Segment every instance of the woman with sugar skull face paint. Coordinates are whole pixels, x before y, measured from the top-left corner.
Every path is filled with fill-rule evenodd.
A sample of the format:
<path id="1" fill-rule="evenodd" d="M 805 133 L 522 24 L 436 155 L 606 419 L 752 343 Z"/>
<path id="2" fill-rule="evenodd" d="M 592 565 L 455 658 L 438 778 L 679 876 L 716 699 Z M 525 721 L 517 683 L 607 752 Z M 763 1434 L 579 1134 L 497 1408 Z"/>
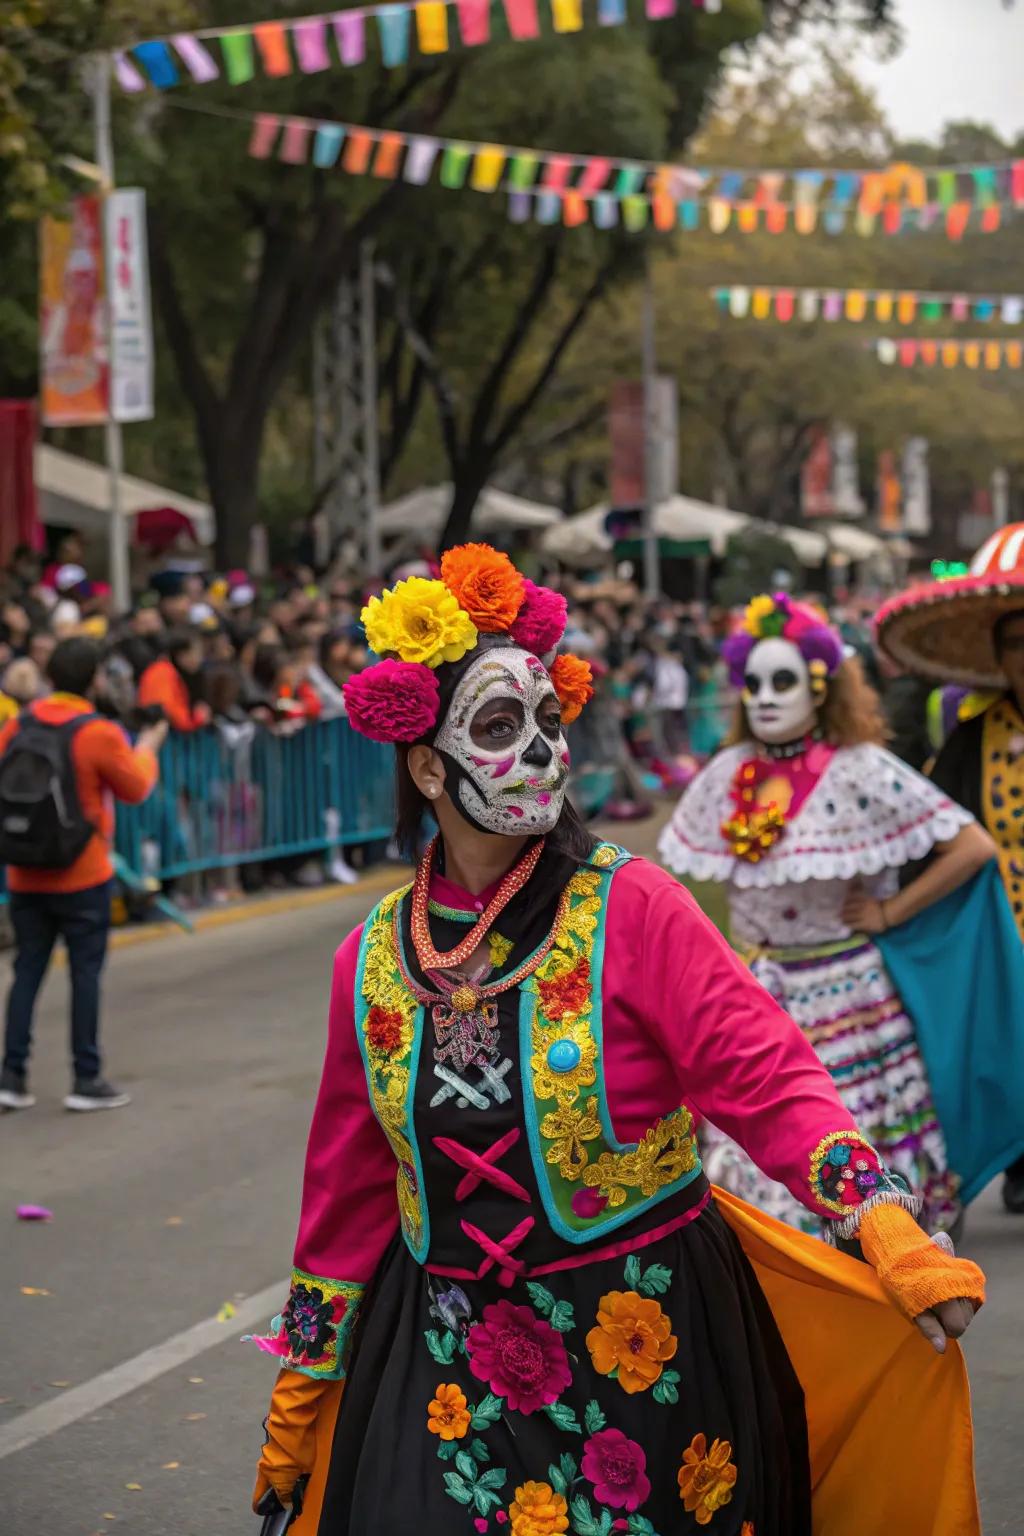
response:
<path id="1" fill-rule="evenodd" d="M 816 611 L 783 595 L 754 599 L 741 630 L 727 642 L 727 660 L 742 697 L 736 739 L 691 783 L 659 845 L 663 859 L 677 873 L 724 882 L 728 888 L 733 939 L 746 951 L 754 974 L 794 1018 L 832 1075 L 847 1107 L 892 1168 L 924 1197 L 924 1221 L 931 1232 L 950 1228 L 961 1210 L 958 1171 L 950 1169 L 927 1070 L 910 1018 L 881 952 L 882 937 L 966 883 L 992 857 L 992 843 L 973 818 L 881 746 L 884 732 L 876 699 L 861 677 L 858 661 L 845 658 L 840 637 Z M 703 1134 L 706 1159 L 718 1181 L 783 1220 L 812 1232 L 820 1224 L 782 1185 L 763 1174 L 728 1135 L 710 1125 Z M 935 852 L 928 871 L 899 890 L 899 869 Z"/>
<path id="2" fill-rule="evenodd" d="M 667 1536 L 708 1526 L 719 1536 L 809 1536 L 817 1529 L 950 1535 L 977 1531 L 962 1361 L 951 1346 L 983 1297 L 983 1275 L 922 1239 L 909 1208 L 915 1204 L 858 1130 L 807 1043 L 670 876 L 587 833 L 565 796 L 569 762 L 563 731 L 587 701 L 590 668 L 557 650 L 565 624 L 565 601 L 523 579 L 504 556 L 477 544 L 444 555 L 440 581 L 407 580 L 368 605 L 363 618 L 379 662 L 346 686 L 348 719 L 361 733 L 396 745 L 398 838 L 412 850 L 428 808 L 441 830 L 406 887 L 385 899 L 336 955 L 326 1060 L 310 1138 L 291 1295 L 260 1347 L 280 1358 L 255 1500 L 291 1502 L 309 1477 L 294 1536 L 612 1536 Z M 846 1235 L 859 1234 L 877 1272 L 849 1277 L 842 1255 L 827 1255 L 829 1326 L 868 1366 L 846 1391 L 808 1337 L 806 1318 L 821 1305 L 821 1245 L 710 1189 L 685 1103 L 701 1102 L 804 1203 Z M 855 1525 L 839 1520 L 861 1435 L 902 1448 L 900 1476 L 873 1478 Z M 915 1323 L 934 1345 L 907 1357 L 907 1332 Z"/>

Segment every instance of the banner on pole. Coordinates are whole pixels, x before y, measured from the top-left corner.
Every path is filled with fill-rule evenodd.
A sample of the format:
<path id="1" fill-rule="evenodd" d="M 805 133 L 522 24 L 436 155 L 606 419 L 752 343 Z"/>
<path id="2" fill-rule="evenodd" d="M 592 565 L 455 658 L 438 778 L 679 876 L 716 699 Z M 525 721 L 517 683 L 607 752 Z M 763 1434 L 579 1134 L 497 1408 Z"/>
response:
<path id="1" fill-rule="evenodd" d="M 912 437 L 905 442 L 902 463 L 903 519 L 903 533 L 913 536 L 925 536 L 929 534 L 932 526 L 930 501 L 929 448 L 928 440 L 922 437 Z"/>
<path id="2" fill-rule="evenodd" d="M 98 195 L 74 199 L 69 220 L 46 217 L 41 222 L 40 259 L 40 330 L 41 416 L 45 426 L 91 425 L 106 422 L 109 408 L 109 363 L 105 334 L 105 268 L 102 229 L 102 200 Z"/>
<path id="3" fill-rule="evenodd" d="M 878 454 L 877 481 L 877 516 L 880 530 L 885 533 L 899 533 L 902 529 L 902 485 L 896 462 L 896 456 L 892 450 L 884 450 Z"/>
<path id="4" fill-rule="evenodd" d="M 106 213 L 107 257 L 111 337 L 111 409 L 114 420 L 125 423 L 149 420 L 154 416 L 152 331 L 150 307 L 145 191 L 138 189 L 119 189 L 108 195 Z"/>
<path id="5" fill-rule="evenodd" d="M 619 380 L 612 384 L 609 406 L 609 439 L 611 447 L 610 492 L 612 506 L 616 508 L 643 507 L 647 498 L 647 435 L 645 431 L 645 394 L 643 381 Z M 678 411 L 676 382 L 673 376 L 659 375 L 653 379 L 650 425 L 651 470 L 653 481 L 650 498 L 656 505 L 674 494 L 678 487 Z"/>
<path id="6" fill-rule="evenodd" d="M 860 492 L 856 431 L 841 423 L 834 423 L 830 426 L 820 425 L 812 433 L 810 447 L 801 469 L 800 486 L 801 511 L 804 518 L 831 517 L 857 518 L 863 516 L 865 508 Z"/>

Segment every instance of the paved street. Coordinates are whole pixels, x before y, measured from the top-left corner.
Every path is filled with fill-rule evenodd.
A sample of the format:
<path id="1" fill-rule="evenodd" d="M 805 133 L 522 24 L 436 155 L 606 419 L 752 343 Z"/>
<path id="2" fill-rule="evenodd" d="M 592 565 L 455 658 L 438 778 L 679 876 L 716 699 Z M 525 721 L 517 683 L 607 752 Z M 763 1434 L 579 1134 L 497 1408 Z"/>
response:
<path id="1" fill-rule="evenodd" d="M 4 1536 L 230 1536 L 257 1528 L 247 1504 L 273 1364 L 237 1337 L 271 1315 L 269 1295 L 247 1309 L 245 1299 L 283 1283 L 290 1264 L 303 1145 L 319 1067 L 332 950 L 382 890 L 376 887 L 285 913 L 121 949 L 112 957 L 106 995 L 106 1042 L 111 1072 L 135 1094 L 131 1109 L 104 1116 L 70 1116 L 58 1106 L 65 1087 L 65 972 L 50 977 L 41 1012 L 34 1085 L 41 1102 L 30 1114 L 0 1118 L 0 1273 L 4 1346 L 0 1363 L 0 1524 Z M 972 1331 L 970 1348 L 978 1437 L 978 1463 L 988 1532 L 1021 1531 L 1018 1415 L 1024 1406 L 1024 1335 L 1016 1315 L 1024 1264 L 1024 1225 L 1003 1217 L 992 1190 L 972 1212 L 966 1249 L 989 1271 L 992 1300 Z M 15 1222 L 14 1206 L 22 1201 L 52 1207 L 55 1219 L 47 1225 Z M 196 1330 L 229 1303 L 235 1314 Z M 37 1434 L 30 1444 L 5 1456 L 11 1445 Z"/>

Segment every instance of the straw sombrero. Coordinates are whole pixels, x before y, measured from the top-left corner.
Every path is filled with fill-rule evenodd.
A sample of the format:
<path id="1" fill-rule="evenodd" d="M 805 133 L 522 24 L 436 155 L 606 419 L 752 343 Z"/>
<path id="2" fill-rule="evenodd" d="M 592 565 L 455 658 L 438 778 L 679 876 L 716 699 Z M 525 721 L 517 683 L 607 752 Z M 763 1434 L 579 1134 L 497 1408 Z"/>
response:
<path id="1" fill-rule="evenodd" d="M 974 688 L 1004 688 L 1008 682 L 995 655 L 993 632 L 998 619 L 1010 612 L 1024 612 L 1024 522 L 1001 528 L 981 547 L 965 577 L 923 585 L 896 596 L 881 607 L 874 623 L 879 647 L 902 667 L 924 677 Z"/>

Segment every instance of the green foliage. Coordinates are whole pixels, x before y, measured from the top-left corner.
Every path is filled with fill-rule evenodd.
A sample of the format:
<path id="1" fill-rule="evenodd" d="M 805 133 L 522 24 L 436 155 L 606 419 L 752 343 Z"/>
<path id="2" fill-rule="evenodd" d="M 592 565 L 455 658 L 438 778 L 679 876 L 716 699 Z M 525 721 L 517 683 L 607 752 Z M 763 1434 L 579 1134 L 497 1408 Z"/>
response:
<path id="1" fill-rule="evenodd" d="M 801 574 L 799 561 L 788 543 L 774 534 L 758 531 L 730 537 L 727 547 L 723 572 L 715 584 L 715 600 L 727 608 L 742 606 L 758 593 L 773 590 L 780 585 L 780 573 L 788 573 L 789 585 L 796 586 L 799 582 Z"/>

